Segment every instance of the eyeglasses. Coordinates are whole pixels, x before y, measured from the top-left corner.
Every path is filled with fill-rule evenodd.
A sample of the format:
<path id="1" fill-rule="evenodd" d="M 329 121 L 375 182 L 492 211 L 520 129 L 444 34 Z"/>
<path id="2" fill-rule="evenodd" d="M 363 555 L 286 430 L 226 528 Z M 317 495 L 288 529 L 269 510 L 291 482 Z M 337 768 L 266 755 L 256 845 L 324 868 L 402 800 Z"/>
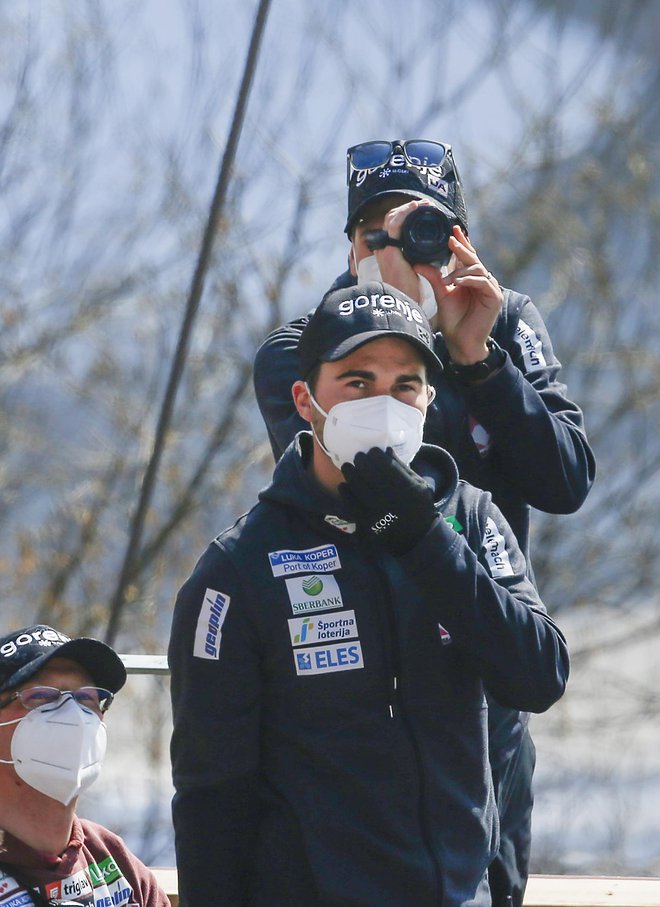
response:
<path id="1" fill-rule="evenodd" d="M 65 695 L 70 695 L 81 706 L 98 714 L 104 714 L 110 706 L 114 698 L 114 694 L 105 689 L 92 686 L 84 686 L 74 690 L 61 690 L 47 686 L 36 686 L 17 691 L 5 699 L 0 701 L 0 709 L 18 699 L 26 710 L 32 710 L 41 706 L 55 704 Z"/>
<path id="2" fill-rule="evenodd" d="M 417 167 L 437 167 L 442 163 L 450 150 L 450 146 L 438 142 L 423 140 L 389 141 L 372 141 L 363 143 L 350 147 L 347 151 L 347 185 L 353 172 L 377 168 L 386 165 L 396 149 L 400 149 L 409 165 Z"/>

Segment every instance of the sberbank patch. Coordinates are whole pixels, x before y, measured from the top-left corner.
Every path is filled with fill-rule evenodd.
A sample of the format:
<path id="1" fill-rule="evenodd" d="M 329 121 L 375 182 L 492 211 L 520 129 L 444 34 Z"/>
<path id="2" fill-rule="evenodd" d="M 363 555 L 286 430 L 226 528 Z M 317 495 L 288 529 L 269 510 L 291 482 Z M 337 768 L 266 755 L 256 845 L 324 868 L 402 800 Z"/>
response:
<path id="1" fill-rule="evenodd" d="M 285 581 L 293 613 L 298 615 L 334 609 L 343 607 L 343 601 L 337 581 L 333 575 L 313 573 L 305 576 L 298 576 L 286 579 Z"/>

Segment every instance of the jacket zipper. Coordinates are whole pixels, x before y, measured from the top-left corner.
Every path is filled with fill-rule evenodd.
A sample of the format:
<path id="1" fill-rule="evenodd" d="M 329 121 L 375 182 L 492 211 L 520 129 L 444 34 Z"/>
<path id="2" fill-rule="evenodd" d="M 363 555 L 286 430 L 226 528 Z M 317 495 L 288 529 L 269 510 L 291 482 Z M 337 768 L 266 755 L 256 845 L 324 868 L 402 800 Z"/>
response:
<path id="1" fill-rule="evenodd" d="M 419 745 L 402 701 L 399 681 L 400 675 L 400 641 L 395 622 L 390 582 L 382 579 L 383 567 L 376 561 L 376 570 L 385 598 L 387 617 L 387 655 L 388 675 L 392 678 L 388 697 L 390 701 L 388 707 L 390 718 L 398 718 L 404 726 L 414 753 L 419 792 L 418 801 L 418 812 L 422 838 L 435 872 L 438 905 L 442 904 L 444 890 L 441 867 L 436 858 L 432 845 L 427 812 L 424 801 L 424 793 L 426 789 L 425 775 Z"/>

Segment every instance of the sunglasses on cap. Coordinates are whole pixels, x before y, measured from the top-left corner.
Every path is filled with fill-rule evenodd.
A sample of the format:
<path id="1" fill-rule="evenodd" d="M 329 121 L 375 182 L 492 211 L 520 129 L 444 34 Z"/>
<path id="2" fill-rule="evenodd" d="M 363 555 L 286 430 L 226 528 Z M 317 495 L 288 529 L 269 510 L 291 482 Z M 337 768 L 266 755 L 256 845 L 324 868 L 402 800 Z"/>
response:
<path id="1" fill-rule="evenodd" d="M 374 141 L 366 142 L 350 147 L 347 151 L 347 185 L 353 172 L 374 169 L 387 164 L 395 150 L 400 149 L 409 165 L 417 167 L 437 167 L 443 162 L 451 146 L 438 142 L 423 140 L 389 141 Z"/>

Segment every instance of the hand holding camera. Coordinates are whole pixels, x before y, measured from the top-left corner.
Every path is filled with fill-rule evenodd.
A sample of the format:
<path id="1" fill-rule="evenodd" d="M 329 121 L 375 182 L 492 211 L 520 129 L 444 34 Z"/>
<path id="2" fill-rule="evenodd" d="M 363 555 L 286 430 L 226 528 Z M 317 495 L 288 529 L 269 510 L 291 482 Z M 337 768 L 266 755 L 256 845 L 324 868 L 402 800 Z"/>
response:
<path id="1" fill-rule="evenodd" d="M 382 249 L 389 245 L 400 248 L 404 257 L 411 264 L 432 264 L 436 269 L 448 263 L 452 253 L 449 247 L 449 240 L 452 235 L 453 224 L 445 214 L 432 204 L 416 206 L 405 218 L 401 227 L 401 239 L 393 237 L 384 229 L 372 230 L 365 233 L 365 242 L 371 251 Z"/>
<path id="2" fill-rule="evenodd" d="M 414 270 L 429 281 L 434 291 L 438 305 L 436 325 L 443 334 L 451 360 L 457 365 L 470 365 L 486 359 L 489 353 L 487 342 L 503 303 L 503 293 L 496 279 L 480 260 L 476 250 L 460 226 L 455 225 L 449 240 L 449 246 L 457 262 L 457 267 L 444 277 L 437 268 L 427 264 L 415 264 Z"/>

